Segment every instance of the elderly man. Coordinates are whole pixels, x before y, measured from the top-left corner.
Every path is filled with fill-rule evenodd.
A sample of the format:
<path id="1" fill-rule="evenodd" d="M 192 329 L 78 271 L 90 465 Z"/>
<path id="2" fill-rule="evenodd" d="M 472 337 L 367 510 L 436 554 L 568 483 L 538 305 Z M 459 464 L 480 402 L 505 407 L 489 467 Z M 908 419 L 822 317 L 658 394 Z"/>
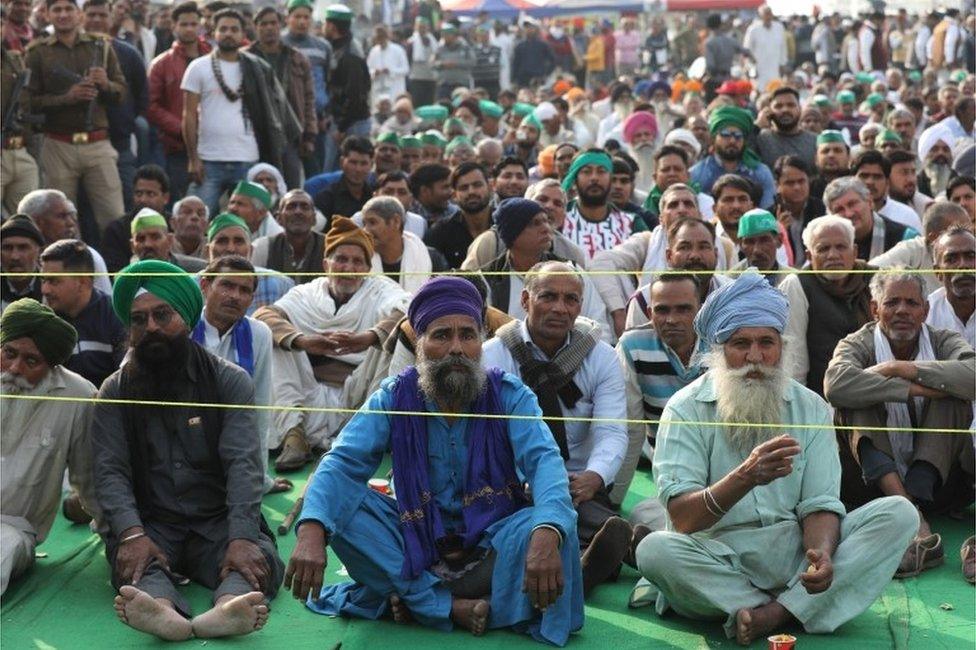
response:
<path id="1" fill-rule="evenodd" d="M 871 259 L 868 263 L 879 268 L 901 267 L 923 271 L 931 271 L 933 267 L 932 245 L 945 232 L 955 226 L 972 227 L 972 223 L 967 212 L 960 206 L 944 201 L 937 201 L 930 204 L 923 215 L 921 234 L 910 239 L 903 240 L 886 252 Z M 927 293 L 934 291 L 941 285 L 934 273 L 923 273 L 919 275 L 925 281 Z"/>
<path id="2" fill-rule="evenodd" d="M 776 288 L 790 273 L 779 272 L 785 269 L 777 260 L 777 251 L 782 245 L 779 223 L 774 215 L 768 211 L 760 209 L 753 209 L 744 213 L 739 220 L 737 234 L 742 259 L 728 270 L 732 277 L 753 266 L 761 272 L 770 284 Z"/>
<path id="3" fill-rule="evenodd" d="M 251 260 L 253 251 L 250 229 L 245 221 L 234 214 L 222 213 L 213 219 L 207 232 L 208 244 L 208 260 L 214 260 L 229 255 L 237 255 Z M 255 265 L 257 275 L 257 286 L 246 315 L 252 316 L 258 308 L 275 303 L 295 286 L 295 282 L 289 277 L 259 265 Z"/>
<path id="4" fill-rule="evenodd" d="M 906 227 L 890 220 L 875 212 L 872 205 L 870 191 L 861 181 L 853 177 L 842 177 L 831 182 L 824 191 L 824 202 L 830 213 L 848 219 L 854 227 L 857 258 L 866 260 L 872 259 L 891 249 L 899 242 L 905 239 Z"/>
<path id="5" fill-rule="evenodd" d="M 262 237 L 271 237 L 283 232 L 284 230 L 271 213 L 272 201 L 271 193 L 261 184 L 242 180 L 236 185 L 231 194 L 227 206 L 227 212 L 236 215 L 245 221 L 249 228 L 251 241 Z"/>
<path id="6" fill-rule="evenodd" d="M 863 482 L 843 495 L 853 503 L 894 495 L 910 499 L 919 510 L 920 527 L 908 526 L 897 539 L 911 533 L 902 547 L 889 540 L 891 548 L 904 554 L 895 577 L 911 577 L 945 561 L 941 537 L 933 533 L 924 515 L 964 508 L 973 502 L 974 449 L 972 437 L 958 433 L 969 427 L 973 417 L 972 400 L 976 382 L 973 348 L 956 332 L 930 328 L 924 323 L 928 312 L 923 283 L 916 273 L 878 273 L 871 281 L 871 309 L 874 320 L 839 342 L 825 376 L 825 395 L 837 412 L 838 422 L 854 429 L 846 436 Z M 954 435 L 938 435 L 931 430 L 957 430 Z"/>
<path id="7" fill-rule="evenodd" d="M 650 533 L 637 548 L 637 565 L 648 582 L 640 582 L 631 597 L 631 605 L 655 602 L 659 614 L 670 608 L 685 618 L 724 619 L 725 634 L 745 646 L 797 621 L 807 633 L 830 633 L 868 608 L 889 582 L 901 556 L 901 547 L 914 533 L 919 521 L 910 503 L 899 497 L 879 500 L 847 514 L 839 496 L 840 467 L 830 412 L 823 400 L 788 377 L 782 367 L 783 333 L 788 313 L 787 300 L 757 273 L 748 273 L 710 295 L 694 321 L 697 334 L 711 345 L 710 370 L 667 402 L 653 462 L 660 498 L 671 518 L 670 530 Z M 783 433 L 783 426 L 803 425 Z"/>
<path id="8" fill-rule="evenodd" d="M 818 394 L 823 393 L 823 378 L 829 361 L 838 342 L 871 320 L 870 309 L 869 272 L 875 268 L 856 258 L 854 226 L 849 221 L 834 214 L 813 219 L 803 230 L 803 242 L 812 273 L 789 274 L 777 287 L 788 297 L 790 313 L 785 332 L 790 346 L 783 365 L 788 375 Z"/>
<path id="9" fill-rule="evenodd" d="M 636 111 L 624 121 L 623 128 L 624 141 L 630 154 L 637 163 L 639 168 L 635 181 L 636 186 L 641 189 L 650 187 L 654 178 L 656 162 L 655 154 L 658 131 L 657 119 L 652 113 L 645 111 Z"/>
<path id="10" fill-rule="evenodd" d="M 934 266 L 942 286 L 928 295 L 929 311 L 926 322 L 929 327 L 954 331 L 962 335 L 970 346 L 976 348 L 976 281 L 971 271 L 976 265 L 976 237 L 971 230 L 961 226 L 953 226 L 940 236 L 933 245 Z"/>
<path id="11" fill-rule="evenodd" d="M 206 205 L 198 196 L 186 196 L 175 203 L 170 221 L 173 232 L 172 251 L 176 254 L 205 260 L 207 256 L 207 240 L 206 236 L 209 220 L 209 211 Z"/>
<path id="12" fill-rule="evenodd" d="M 271 328 L 275 345 L 273 352 L 273 382 L 275 403 L 290 409 L 275 412 L 269 446 L 282 448 L 275 467 L 279 472 L 299 470 L 310 460 L 312 448 L 328 449 L 338 432 L 338 424 L 344 417 L 339 413 L 303 410 L 299 407 L 344 408 L 343 386 L 346 380 L 363 360 L 367 349 L 384 341 L 406 311 L 409 296 L 399 285 L 384 276 L 368 275 L 374 250 L 371 237 L 344 217 L 336 217 L 326 237 L 323 265 L 324 276 L 297 286 L 272 305 L 258 310 L 254 316 Z"/>
<path id="13" fill-rule="evenodd" d="M 565 422 L 558 420 L 545 420 L 559 448 L 569 474 L 569 492 L 577 512 L 577 533 L 584 552 L 581 559 L 584 595 L 590 594 L 593 588 L 618 574 L 622 562 L 630 555 L 633 530 L 617 513 L 609 497 L 628 447 L 627 428 L 621 421 L 626 417 L 625 391 L 622 374 L 611 347 L 600 340 L 598 325 L 586 319 L 578 320 L 585 300 L 583 280 L 572 265 L 557 261 L 536 263 L 519 295 L 525 320 L 515 320 L 501 327 L 484 347 L 484 367 L 500 369 L 519 377 L 537 395 L 544 417 L 595 418 L 600 422 Z"/>
<path id="14" fill-rule="evenodd" d="M 449 631 L 455 623 L 479 636 L 489 628 L 514 627 L 540 641 L 562 646 L 583 623 L 583 599 L 575 518 L 565 466 L 533 393 L 515 376 L 480 366 L 484 324 L 483 299 L 472 284 L 461 278 L 441 277 L 430 280 L 411 300 L 408 317 L 417 337 L 417 365 L 384 382 L 345 428 L 312 479 L 297 528 L 298 541 L 288 567 L 286 585 L 315 612 L 375 619 L 390 611 L 399 623 L 413 618 L 425 626 Z M 367 488 L 387 448 L 393 448 L 397 501 Z M 354 581 L 322 588 L 327 543 L 331 545 Z M 387 416 L 388 411 L 443 412 L 448 417 Z M 459 414 L 514 415 L 514 419 L 459 417 Z M 522 488 L 525 481 L 531 490 L 532 506 Z"/>
<path id="15" fill-rule="evenodd" d="M 99 397 L 105 400 L 143 400 L 241 405 L 233 410 L 188 407 L 180 411 L 103 402 L 94 407 L 92 441 L 96 499 L 105 519 L 103 534 L 114 588 L 119 590 L 114 605 L 119 619 L 133 628 L 165 640 L 243 635 L 262 628 L 268 617 L 267 599 L 273 598 L 281 581 L 283 566 L 259 507 L 263 488 L 259 440 L 254 408 L 254 384 L 244 370 L 215 356 L 192 341 L 191 332 L 200 318 L 204 300 L 193 277 L 165 261 L 147 260 L 125 267 L 115 281 L 112 307 L 130 331 L 132 350 L 126 364 L 103 384 Z M 189 604 L 174 584 L 174 574 L 185 575 L 214 591 L 214 608 L 190 620 Z"/>
<path id="16" fill-rule="evenodd" d="M 746 140 L 753 132 L 753 116 L 748 110 L 734 106 L 721 106 L 711 111 L 709 118 L 709 129 L 714 140 L 714 154 L 695 164 L 690 171 L 691 181 L 698 184 L 703 192 L 712 193 L 712 186 L 720 176 L 731 173 L 744 177 L 761 188 L 761 199 L 756 207 L 768 208 L 773 205 L 775 193 L 775 184 L 770 168 L 761 161 L 757 155 L 748 145 Z"/>
<path id="17" fill-rule="evenodd" d="M 313 230 L 315 223 L 315 207 L 311 196 L 303 190 L 295 189 L 286 193 L 280 200 L 277 217 L 279 224 L 283 227 L 283 231 L 275 235 L 261 237 L 254 240 L 251 261 L 255 266 L 266 267 L 289 276 L 297 285 L 312 281 L 321 268 L 321 261 L 324 256 L 324 235 Z"/>
<path id="18" fill-rule="evenodd" d="M 956 140 L 947 126 L 938 123 L 922 132 L 919 139 L 918 156 L 921 163 L 921 168 L 918 173 L 918 190 L 930 196 L 936 196 L 945 190 L 952 174 L 952 147 Z"/>
<path id="19" fill-rule="evenodd" d="M 70 356 L 77 340 L 76 331 L 50 309 L 31 298 L 22 298 L 8 306 L 0 318 L 0 383 L 3 395 L 0 399 L 0 440 L 2 444 L 2 471 L 0 475 L 2 520 L 0 524 L 0 595 L 4 594 L 10 584 L 34 565 L 35 547 L 45 540 L 53 524 L 61 499 L 64 473 L 67 468 L 69 482 L 89 512 L 96 514 L 92 478 L 90 430 L 93 407 L 90 401 L 97 391 L 91 383 L 63 366 Z M 68 401 L 36 401 L 19 397 L 64 399 Z"/>
<path id="20" fill-rule="evenodd" d="M 647 197 L 644 201 L 642 207 L 656 217 L 660 215 L 660 201 L 664 191 L 674 184 L 688 184 L 690 179 L 689 170 L 691 157 L 685 148 L 676 144 L 662 146 L 653 156 L 654 161 L 652 183 L 637 184 L 641 188 L 648 188 Z M 708 194 L 697 192 L 697 202 L 704 218 L 710 218 L 714 216 L 714 199 Z"/>
<path id="21" fill-rule="evenodd" d="M 110 296 L 94 287 L 92 274 L 94 270 L 92 256 L 86 244 L 80 240 L 66 239 L 50 244 L 41 255 L 41 290 L 45 303 L 77 331 L 77 345 L 64 366 L 98 386 L 121 365 L 126 349 L 127 335 L 125 329 L 113 311 Z"/>
<path id="22" fill-rule="evenodd" d="M 432 274 L 448 270 L 448 262 L 437 250 L 427 247 L 417 234 L 404 230 L 406 211 L 398 199 L 387 196 L 371 198 L 362 208 L 363 228 L 372 239 L 374 250 L 371 261 L 372 272 L 383 274 L 398 284 L 408 293 L 414 294 Z"/>
<path id="23" fill-rule="evenodd" d="M 33 221 L 27 215 L 19 214 L 8 218 L 0 228 L 0 270 L 4 273 L 31 273 L 38 270 L 40 252 L 45 243 L 42 235 Z M 42 298 L 39 278 L 35 276 L 8 276 L 0 284 L 0 313 L 11 303 L 21 298 L 29 297 L 38 300 Z"/>
<path id="24" fill-rule="evenodd" d="M 134 261 L 153 259 L 168 262 L 188 272 L 193 273 L 200 271 L 207 265 L 202 259 L 177 254 L 172 252 L 174 238 L 163 215 L 148 208 L 144 208 L 137 213 L 130 223 L 131 238 L 130 243 Z"/>

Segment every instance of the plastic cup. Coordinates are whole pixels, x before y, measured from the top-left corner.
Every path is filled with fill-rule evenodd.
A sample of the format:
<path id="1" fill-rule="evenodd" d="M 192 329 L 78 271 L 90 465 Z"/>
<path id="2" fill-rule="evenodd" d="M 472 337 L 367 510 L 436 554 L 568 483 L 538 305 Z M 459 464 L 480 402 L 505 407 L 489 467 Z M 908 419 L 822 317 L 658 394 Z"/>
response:
<path id="1" fill-rule="evenodd" d="M 796 642 L 796 637 L 786 634 L 778 634 L 768 637 L 768 646 L 769 650 L 793 650 Z"/>
<path id="2" fill-rule="evenodd" d="M 388 480 L 379 478 L 373 478 L 368 481 L 368 487 L 373 490 L 382 494 L 387 495 L 391 494 L 390 483 Z"/>

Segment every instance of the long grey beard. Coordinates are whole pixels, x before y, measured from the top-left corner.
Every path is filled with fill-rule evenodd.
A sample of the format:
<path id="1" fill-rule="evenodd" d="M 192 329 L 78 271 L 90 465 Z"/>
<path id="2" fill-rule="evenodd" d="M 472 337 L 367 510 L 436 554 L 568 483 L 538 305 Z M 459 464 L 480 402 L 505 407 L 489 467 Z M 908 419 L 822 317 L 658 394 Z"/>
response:
<path id="1" fill-rule="evenodd" d="M 944 191 L 950 179 L 951 171 L 950 166 L 942 163 L 926 162 L 923 167 L 926 175 L 930 180 L 931 195 L 936 196 Z"/>
<path id="2" fill-rule="evenodd" d="M 645 192 L 649 191 L 654 182 L 654 162 L 655 148 L 653 143 L 642 145 L 636 148 L 628 147 L 632 156 L 638 164 L 639 170 L 635 178 L 635 189 Z"/>
<path id="3" fill-rule="evenodd" d="M 31 399 L 16 399 L 15 396 L 26 395 L 43 395 L 47 389 L 46 384 L 49 374 L 35 386 L 22 377 L 3 371 L 0 375 L 0 392 L 13 397 L 3 397 L 0 409 L 0 420 L 3 424 L 3 428 L 14 425 L 21 426 L 41 407 L 55 409 L 57 405 L 51 404 L 45 406 L 39 401 Z"/>
<path id="4" fill-rule="evenodd" d="M 718 413 L 720 421 L 731 424 L 724 427 L 724 432 L 730 445 L 746 457 L 758 445 L 784 433 L 777 427 L 760 425 L 781 425 L 783 421 L 783 397 L 789 380 L 781 365 L 770 367 L 753 364 L 734 369 L 728 367 L 723 353 L 720 349 L 709 354 L 708 366 L 716 388 Z M 746 378 L 747 374 L 754 371 L 762 373 L 763 379 Z"/>
<path id="5" fill-rule="evenodd" d="M 21 376 L 6 372 L 0 373 L 0 388 L 5 395 L 18 395 L 31 393 L 36 387 Z"/>
<path id="6" fill-rule="evenodd" d="M 419 386 L 424 395 L 440 404 L 448 404 L 460 406 L 466 406 L 474 402 L 484 389 L 487 376 L 480 364 L 480 358 L 473 360 L 463 356 L 448 355 L 443 358 L 435 360 L 427 358 L 418 344 L 416 365 L 419 376 Z M 463 369 L 454 368 L 456 364 L 462 365 Z"/>

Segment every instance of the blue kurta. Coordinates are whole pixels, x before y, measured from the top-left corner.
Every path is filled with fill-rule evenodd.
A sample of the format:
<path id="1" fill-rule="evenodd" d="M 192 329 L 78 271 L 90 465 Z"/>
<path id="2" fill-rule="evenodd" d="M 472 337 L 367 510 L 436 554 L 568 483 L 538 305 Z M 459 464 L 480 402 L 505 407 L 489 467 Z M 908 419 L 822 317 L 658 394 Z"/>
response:
<path id="1" fill-rule="evenodd" d="M 367 488 L 390 444 L 391 418 L 383 413 L 392 410 L 394 378 L 386 379 L 343 430 L 310 481 L 300 522 L 317 520 L 330 534 L 330 544 L 355 581 L 324 587 L 318 599 L 310 599 L 307 606 L 318 613 L 377 618 L 385 613 L 390 594 L 397 593 L 420 623 L 440 629 L 450 630 L 451 595 L 434 574 L 426 571 L 414 580 L 402 579 L 403 545 L 396 502 Z M 501 400 L 505 414 L 533 416 L 508 421 L 509 436 L 517 468 L 530 485 L 534 503 L 489 527 L 480 545 L 493 547 L 497 555 L 492 578 L 490 628 L 514 627 L 542 641 L 564 646 L 570 633 L 583 627 L 583 598 L 575 511 L 572 506 L 564 464 L 533 393 L 515 377 L 506 373 L 502 379 Z M 462 499 L 467 458 L 467 418 L 458 418 L 450 424 L 440 415 L 427 417 L 430 486 L 446 532 L 463 532 Z M 561 551 L 565 584 L 564 593 L 543 615 L 533 608 L 522 590 L 526 552 L 532 528 L 541 524 L 551 524 L 560 530 L 564 540 Z M 425 402 L 427 412 L 440 411 L 433 402 Z"/>

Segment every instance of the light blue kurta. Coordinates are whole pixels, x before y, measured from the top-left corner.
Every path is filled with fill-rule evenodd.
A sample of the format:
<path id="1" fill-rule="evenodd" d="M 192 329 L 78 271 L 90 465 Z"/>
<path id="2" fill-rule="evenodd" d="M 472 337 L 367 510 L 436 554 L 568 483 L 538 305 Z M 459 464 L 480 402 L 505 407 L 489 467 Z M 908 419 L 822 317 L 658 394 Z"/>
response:
<path id="1" fill-rule="evenodd" d="M 398 593 L 417 620 L 433 628 L 450 629 L 451 595 L 434 574 L 426 571 L 413 581 L 401 578 L 403 545 L 395 502 L 368 489 L 367 485 L 389 447 L 391 418 L 383 413 L 392 410 L 392 389 L 395 379 L 387 379 L 345 427 L 311 479 L 299 524 L 309 520 L 320 522 L 331 535 L 331 545 L 355 581 L 324 587 L 319 598 L 308 602 L 309 609 L 321 613 L 377 618 L 385 613 L 389 594 Z M 508 430 L 517 468 L 530 485 L 534 503 L 489 527 L 480 545 L 491 545 L 497 553 L 492 582 L 490 628 L 515 626 L 542 641 L 564 646 L 570 633 L 581 628 L 583 621 L 583 598 L 575 513 L 569 496 L 568 479 L 559 450 L 544 422 L 535 395 L 515 377 L 507 374 L 502 379 L 501 400 L 504 414 L 534 416 L 530 419 L 508 420 Z M 463 531 L 462 500 L 467 452 L 467 424 L 470 418 L 458 418 L 451 424 L 440 415 L 428 417 L 428 469 L 431 489 L 446 531 Z M 565 583 L 564 594 L 542 616 L 532 608 L 527 596 L 521 592 L 527 546 L 532 529 L 539 524 L 552 524 L 560 530 L 564 540 L 561 551 Z M 428 412 L 439 411 L 429 400 L 425 405 Z"/>
<path id="2" fill-rule="evenodd" d="M 691 618 L 724 618 L 728 636 L 734 635 L 735 614 L 740 608 L 758 607 L 775 597 L 811 632 L 829 632 L 869 607 L 891 578 L 919 523 L 912 504 L 898 497 L 877 500 L 845 516 L 845 509 L 839 498 L 841 472 L 837 444 L 828 407 L 822 398 L 791 379 L 784 394 L 783 419 L 784 423 L 815 425 L 811 428 L 778 430 L 797 439 L 802 450 L 793 460 L 792 474 L 751 490 L 712 527 L 689 535 L 665 531 L 650 534 L 637 549 L 637 563 L 644 577 L 631 596 L 632 607 L 655 602 L 659 614 L 670 608 Z M 713 379 L 708 373 L 674 395 L 663 412 L 654 459 L 654 470 L 661 502 L 713 485 L 742 463 L 746 456 L 731 446 L 721 426 L 697 423 L 720 422 Z M 802 519 L 815 512 L 832 512 L 841 517 L 840 543 L 833 556 L 834 581 L 824 594 L 808 595 L 798 578 L 808 565 L 804 557 Z"/>

